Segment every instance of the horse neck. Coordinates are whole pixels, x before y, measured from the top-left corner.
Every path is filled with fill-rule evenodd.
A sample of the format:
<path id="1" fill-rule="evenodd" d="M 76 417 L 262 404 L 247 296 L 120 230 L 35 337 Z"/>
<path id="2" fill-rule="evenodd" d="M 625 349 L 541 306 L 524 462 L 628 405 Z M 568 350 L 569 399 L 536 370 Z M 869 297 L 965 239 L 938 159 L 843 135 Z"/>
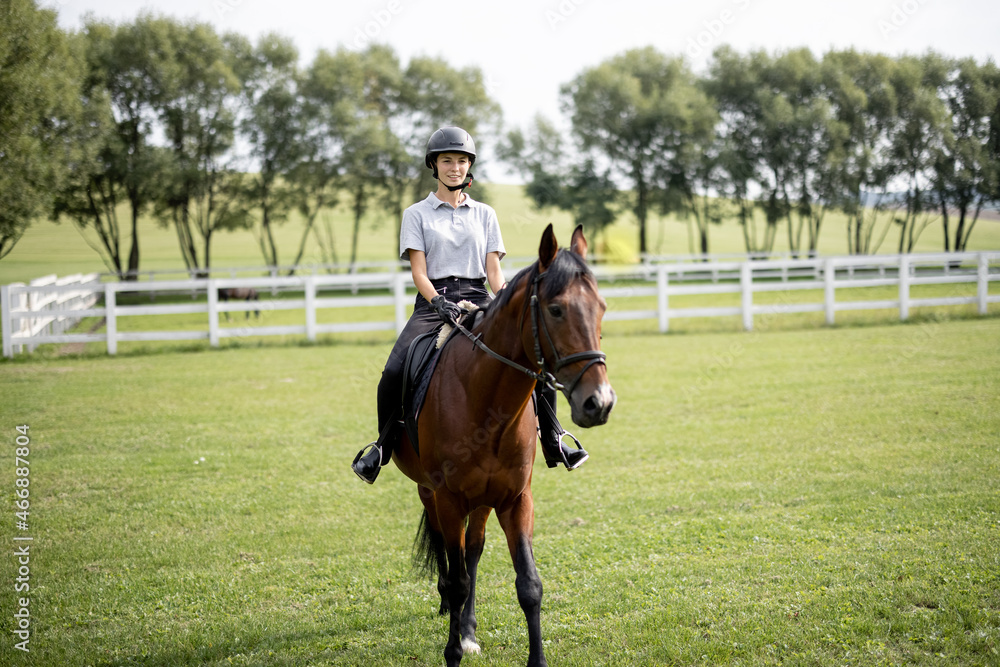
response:
<path id="1" fill-rule="evenodd" d="M 530 317 L 526 307 L 530 282 L 526 281 L 513 288 L 517 290 L 501 307 L 491 308 L 485 318 L 474 331 L 488 348 L 507 359 L 527 368 L 533 368 L 534 364 L 529 357 L 525 348 L 524 331 L 525 320 Z M 474 347 L 475 351 L 470 368 L 470 376 L 478 374 L 480 368 L 495 368 L 500 375 L 510 373 L 519 378 L 523 378 L 530 386 L 534 381 L 523 373 L 497 361 Z"/>

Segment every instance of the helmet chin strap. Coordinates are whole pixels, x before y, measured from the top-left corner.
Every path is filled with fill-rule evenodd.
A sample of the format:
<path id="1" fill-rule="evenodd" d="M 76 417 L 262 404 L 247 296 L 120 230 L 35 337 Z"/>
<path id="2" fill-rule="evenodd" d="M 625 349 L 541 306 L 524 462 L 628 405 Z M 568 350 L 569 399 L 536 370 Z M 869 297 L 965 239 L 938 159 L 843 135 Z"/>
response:
<path id="1" fill-rule="evenodd" d="M 472 182 L 474 179 L 473 175 L 470 171 L 461 185 L 453 186 L 444 185 L 448 190 L 453 192 L 456 191 L 463 190 L 468 187 L 470 187 Z"/>

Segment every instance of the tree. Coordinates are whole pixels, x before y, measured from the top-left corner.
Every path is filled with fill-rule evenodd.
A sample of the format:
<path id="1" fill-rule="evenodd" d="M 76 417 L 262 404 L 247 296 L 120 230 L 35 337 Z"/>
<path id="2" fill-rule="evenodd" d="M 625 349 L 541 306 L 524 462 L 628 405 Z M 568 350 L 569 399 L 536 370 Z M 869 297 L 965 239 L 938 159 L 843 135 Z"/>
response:
<path id="1" fill-rule="evenodd" d="M 498 152 L 501 158 L 528 180 L 524 191 L 539 210 L 557 208 L 571 213 L 575 223 L 584 225 L 589 238 L 599 238 L 607 226 L 614 222 L 621 196 L 608 171 L 599 172 L 592 158 L 585 158 L 581 164 L 572 164 L 562 136 L 551 122 L 539 114 L 526 134 L 519 129 L 511 130 L 500 144 Z"/>
<path id="2" fill-rule="evenodd" d="M 723 147 L 720 156 L 720 168 L 728 173 L 731 195 L 740 208 L 747 249 L 751 252 L 771 252 L 780 222 L 786 223 L 788 246 L 794 255 L 804 250 L 803 231 L 807 232 L 808 253 L 815 254 L 829 191 L 829 180 L 824 178 L 836 128 L 830 106 L 823 91 L 821 66 L 808 49 L 798 49 L 772 55 L 760 50 L 741 57 L 726 46 L 715 51 L 710 78 L 705 85 L 718 101 L 723 115 Z M 763 242 L 758 241 L 748 200 L 751 189 L 759 191 L 756 206 L 762 210 L 767 224 Z"/>
<path id="3" fill-rule="evenodd" d="M 135 279 L 140 260 L 139 219 L 143 211 L 158 197 L 165 151 L 150 142 L 160 106 L 167 99 L 174 75 L 176 59 L 172 37 L 173 25 L 171 20 L 142 12 L 133 23 L 114 26 L 90 19 L 84 24 L 88 43 L 88 63 L 91 78 L 108 93 L 115 121 L 116 143 L 105 152 L 105 157 L 116 162 L 107 164 L 109 177 L 119 178 L 131 210 L 131 249 L 129 253 L 126 277 Z"/>
<path id="4" fill-rule="evenodd" d="M 252 49 L 245 42 L 236 55 L 236 69 L 243 83 L 244 107 L 241 128 L 250 149 L 253 173 L 249 177 L 244 196 L 260 211 L 260 224 L 256 231 L 259 245 L 265 261 L 270 266 L 278 266 L 278 249 L 274 238 L 273 225 L 283 222 L 296 202 L 294 188 L 287 177 L 299 163 L 304 153 L 301 103 L 297 88 L 297 50 L 290 40 L 274 34 L 262 36 Z"/>
<path id="5" fill-rule="evenodd" d="M 0 259 L 8 254 L 34 219 L 51 211 L 55 194 L 67 177 L 70 163 L 79 157 L 67 131 L 77 122 L 80 106 L 76 94 L 82 74 L 79 53 L 71 48 L 69 39 L 57 26 L 54 12 L 39 9 L 33 0 L 11 0 L 0 6 L 0 113 Z"/>
<path id="6" fill-rule="evenodd" d="M 304 78 L 302 87 L 309 137 L 307 155 L 298 172 L 303 177 L 302 210 L 308 212 L 307 226 L 311 227 L 318 212 L 337 198 L 339 189 L 347 192 L 353 216 L 350 262 L 353 270 L 356 260 L 362 221 L 374 201 L 378 209 L 393 213 L 399 218 L 402 212 L 402 194 L 414 175 L 414 160 L 391 127 L 399 116 L 402 81 L 400 65 L 393 51 L 386 46 L 373 46 L 359 53 L 342 48 L 335 53 L 320 51 Z M 318 227 L 315 231 L 323 252 L 332 258 L 335 246 L 332 229 L 327 225 L 324 235 Z"/>
<path id="7" fill-rule="evenodd" d="M 900 227 L 898 253 L 911 252 L 920 234 L 931 222 L 940 209 L 932 203 L 931 180 L 935 160 L 944 148 L 947 110 L 937 92 L 946 81 L 948 65 L 940 56 L 929 54 L 923 58 L 905 57 L 898 60 L 893 83 L 898 100 L 896 126 L 889 149 L 899 177 L 904 187 L 902 216 L 897 213 L 895 220 Z"/>
<path id="8" fill-rule="evenodd" d="M 349 57 L 349 52 L 339 50 L 335 55 L 321 49 L 301 80 L 303 134 L 305 151 L 300 162 L 293 170 L 291 181 L 296 185 L 298 206 L 305 220 L 305 226 L 294 265 L 298 265 L 303 260 L 310 235 L 315 236 L 323 261 L 332 264 L 337 264 L 336 238 L 327 218 L 320 227 L 316 224 L 321 213 L 337 204 L 345 166 L 343 158 L 347 132 L 355 117 L 355 104 L 354 91 L 343 83 L 343 58 Z"/>
<path id="9" fill-rule="evenodd" d="M 78 93 L 82 108 L 79 121 L 69 127 L 70 138 L 78 153 L 67 178 L 55 192 L 52 217 L 57 223 L 63 216 L 70 219 L 90 246 L 97 252 L 108 269 L 122 279 L 126 277 L 126 259 L 122 250 L 122 228 L 118 214 L 118 204 L 125 200 L 126 160 L 121 153 L 125 150 L 119 137 L 110 99 L 102 80 L 95 76 L 91 68 L 78 84 Z M 92 36 L 80 34 L 74 37 L 81 51 L 81 59 L 86 60 Z M 107 25 L 100 28 L 110 30 Z"/>
<path id="10" fill-rule="evenodd" d="M 396 156 L 406 154 L 400 142 L 390 130 L 385 120 L 377 117 L 363 117 L 351 127 L 346 139 L 344 160 L 345 168 L 345 184 L 353 217 L 353 224 L 350 259 L 351 271 L 355 269 L 362 221 L 372 202 L 377 202 L 380 195 L 384 195 L 398 183 L 399 174 L 395 166 Z M 394 243 L 394 257 L 399 257 Z"/>
<path id="11" fill-rule="evenodd" d="M 964 251 L 971 233 L 983 208 L 990 203 L 1000 200 L 1000 155 L 996 153 L 1000 115 L 1000 71 L 992 61 L 979 65 L 971 57 L 951 63 L 946 84 L 942 88 L 943 98 L 949 111 L 950 124 L 934 164 L 934 188 L 943 222 L 943 236 L 944 250 Z M 958 215 L 953 238 L 951 234 L 950 222 L 952 210 Z"/>
<path id="12" fill-rule="evenodd" d="M 234 51 L 206 24 L 187 24 L 173 23 L 171 34 L 176 60 L 170 85 L 157 105 L 168 146 L 169 156 L 162 175 L 163 186 L 158 195 L 156 212 L 164 223 L 173 225 L 177 233 L 181 254 L 189 270 L 197 270 L 201 276 L 211 265 L 211 242 L 216 231 L 246 228 L 251 224 L 249 212 L 242 199 L 239 184 L 243 176 L 234 167 L 234 142 L 238 94 L 241 84 L 233 69 L 235 62 Z M 201 253 L 196 242 L 200 237 Z"/>
<path id="13" fill-rule="evenodd" d="M 754 208 L 758 205 L 754 195 L 755 183 L 761 178 L 763 141 L 761 134 L 764 114 L 758 89 L 762 84 L 758 77 L 763 68 L 752 64 L 752 58 L 767 58 L 766 54 L 759 52 L 752 56 L 742 56 L 726 45 L 715 50 L 709 69 L 709 75 L 703 85 L 718 107 L 721 118 L 718 164 L 722 179 L 720 193 L 728 197 L 736 208 L 744 239 L 745 250 L 749 253 L 770 253 L 775 241 L 778 221 L 783 217 L 776 196 L 772 195 L 762 207 L 766 216 L 766 225 L 762 238 L 757 232 Z"/>
<path id="14" fill-rule="evenodd" d="M 583 153 L 591 152 L 599 162 L 606 162 L 630 185 L 634 195 L 631 207 L 638 221 L 640 253 L 647 253 L 647 222 L 650 208 L 656 204 L 657 190 L 662 190 L 663 182 L 657 183 L 657 173 L 668 173 L 677 168 L 684 146 L 707 107 L 707 101 L 695 85 L 694 77 L 682 59 L 668 57 L 649 47 L 625 52 L 585 71 L 561 89 L 564 108 L 571 116 L 573 134 Z"/>
<path id="15" fill-rule="evenodd" d="M 824 86 L 833 114 L 833 141 L 827 166 L 828 201 L 847 215 L 848 223 L 846 230 L 849 252 L 853 254 L 875 253 L 890 228 L 888 224 L 883 225 L 881 234 L 876 238 L 879 217 L 890 202 L 889 191 L 897 170 L 889 151 L 896 125 L 898 98 L 893 79 L 897 65 L 889 56 L 846 50 L 826 53 L 822 62 Z"/>
<path id="16" fill-rule="evenodd" d="M 162 195 L 164 170 L 169 166 L 166 150 L 150 142 L 149 137 L 157 126 L 159 109 L 168 96 L 175 77 L 175 57 L 172 20 L 141 14 L 133 24 L 114 25 L 87 18 L 82 38 L 87 74 L 75 91 L 83 105 L 83 117 L 69 129 L 80 154 L 64 187 L 58 190 L 53 216 L 71 218 L 108 267 L 123 279 L 135 279 L 139 266 L 140 253 L 138 220 L 142 212 Z M 126 256 L 123 247 L 126 239 L 118 217 L 118 204 L 127 200 L 131 210 L 131 248 Z"/>
<path id="17" fill-rule="evenodd" d="M 697 251 L 695 247 L 695 235 L 689 231 L 689 249 L 691 254 L 707 255 L 710 249 L 709 240 L 709 231 L 712 224 L 720 224 L 724 217 L 723 201 L 715 194 L 723 191 L 725 184 L 721 176 L 721 142 L 713 136 L 713 140 L 697 143 L 692 141 L 684 152 L 684 159 L 678 163 L 683 167 L 666 173 L 668 196 L 676 199 L 665 207 L 677 210 L 683 218 L 694 221 L 698 240 Z"/>
<path id="18" fill-rule="evenodd" d="M 834 134 L 832 111 L 821 87 L 821 66 L 808 49 L 797 49 L 780 54 L 773 58 L 764 73 L 764 80 L 770 84 L 769 98 L 764 102 L 765 144 L 763 157 L 770 173 L 775 176 L 773 193 L 779 193 L 787 222 L 789 248 L 794 256 L 803 250 L 802 232 L 806 229 L 809 255 L 816 255 L 819 234 L 826 209 L 827 182 L 823 177 Z"/>

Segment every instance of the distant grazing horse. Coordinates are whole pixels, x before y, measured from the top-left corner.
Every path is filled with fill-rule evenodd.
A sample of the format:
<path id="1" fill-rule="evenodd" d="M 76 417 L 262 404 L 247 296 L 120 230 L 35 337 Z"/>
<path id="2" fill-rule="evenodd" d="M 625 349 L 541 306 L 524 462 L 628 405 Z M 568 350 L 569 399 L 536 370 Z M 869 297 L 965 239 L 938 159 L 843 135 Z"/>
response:
<path id="1" fill-rule="evenodd" d="M 252 301 L 259 302 L 259 296 L 256 289 L 248 287 L 236 287 L 234 288 L 219 288 L 218 295 L 220 300 L 226 302 L 230 300 L 244 300 L 248 302 Z M 260 318 L 260 310 L 258 308 L 253 310 L 256 317 Z M 229 311 L 225 311 L 227 321 L 231 319 Z M 250 313 L 249 308 L 246 312 L 246 319 L 249 319 Z"/>
<path id="2" fill-rule="evenodd" d="M 526 617 L 529 643 L 528 667 L 545 665 L 540 625 L 542 584 L 536 569 L 532 546 L 534 518 L 531 479 L 536 447 L 536 414 L 531 394 L 539 380 L 561 389 L 570 403 L 572 420 L 582 428 L 605 424 L 617 398 L 607 378 L 604 352 L 599 351 L 601 320 L 607 306 L 585 261 L 588 246 L 580 226 L 573 234 L 570 250 L 560 250 L 550 224 L 541 238 L 538 261 L 518 274 L 487 308 L 483 319 L 468 334 L 474 341 L 458 336 L 443 348 L 417 423 L 419 453 L 406 436 L 392 457 L 398 468 L 418 485 L 424 512 L 415 544 L 418 559 L 437 572 L 442 614 L 450 613 L 450 631 L 444 654 L 448 667 L 458 666 L 464 652 L 477 653 L 481 650 L 476 640 L 475 590 L 477 566 L 484 548 L 485 528 L 490 512 L 495 510 L 506 539 L 515 570 L 517 597 Z"/>

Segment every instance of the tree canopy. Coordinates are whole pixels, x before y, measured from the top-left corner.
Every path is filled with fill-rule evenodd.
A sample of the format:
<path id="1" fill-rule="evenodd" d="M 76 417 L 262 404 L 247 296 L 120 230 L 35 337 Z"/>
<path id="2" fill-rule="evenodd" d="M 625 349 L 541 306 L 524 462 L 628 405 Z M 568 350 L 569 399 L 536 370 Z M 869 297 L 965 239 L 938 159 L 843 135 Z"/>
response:
<path id="1" fill-rule="evenodd" d="M 252 41 L 238 34 L 218 34 L 212 25 L 149 14 L 118 24 L 90 17 L 80 32 L 65 32 L 32 0 L 5 2 L 0 40 L 0 258 L 6 255 L 35 218 L 72 219 L 112 271 L 124 278 L 135 276 L 140 264 L 140 217 L 149 214 L 176 232 L 181 257 L 190 271 L 203 274 L 211 265 L 213 241 L 221 231 L 252 230 L 267 264 L 277 265 L 290 254 L 277 247 L 274 229 L 297 211 L 304 221 L 293 264 L 309 255 L 335 262 L 340 246 L 322 212 L 342 202 L 354 216 L 349 261 L 354 264 L 364 217 L 399 220 L 404 207 L 434 185 L 421 159 L 427 136 L 443 124 L 464 126 L 526 180 L 526 192 L 538 207 L 563 209 L 598 236 L 625 212 L 636 218 L 640 253 L 649 253 L 649 217 L 672 214 L 688 221 L 691 252 L 709 253 L 711 226 L 729 218 L 740 223 L 747 253 L 770 253 L 782 233 L 792 253 L 815 254 L 828 211 L 842 211 L 851 253 L 877 253 L 891 230 L 898 230 L 898 252 L 909 252 L 926 229 L 939 226 L 944 250 L 964 250 L 982 212 L 1000 204 L 1000 72 L 995 63 L 931 53 L 895 57 L 847 49 L 816 55 L 806 49 L 739 52 L 725 45 L 716 49 L 704 73 L 695 74 L 683 58 L 650 48 L 631 49 L 583 70 L 560 88 L 566 126 L 538 116 L 529 127 L 501 129 L 501 111 L 478 68 L 455 68 L 438 58 L 419 56 L 404 63 L 389 45 L 369 44 L 360 49 L 321 50 L 306 64 L 291 39 L 273 33 Z"/>

